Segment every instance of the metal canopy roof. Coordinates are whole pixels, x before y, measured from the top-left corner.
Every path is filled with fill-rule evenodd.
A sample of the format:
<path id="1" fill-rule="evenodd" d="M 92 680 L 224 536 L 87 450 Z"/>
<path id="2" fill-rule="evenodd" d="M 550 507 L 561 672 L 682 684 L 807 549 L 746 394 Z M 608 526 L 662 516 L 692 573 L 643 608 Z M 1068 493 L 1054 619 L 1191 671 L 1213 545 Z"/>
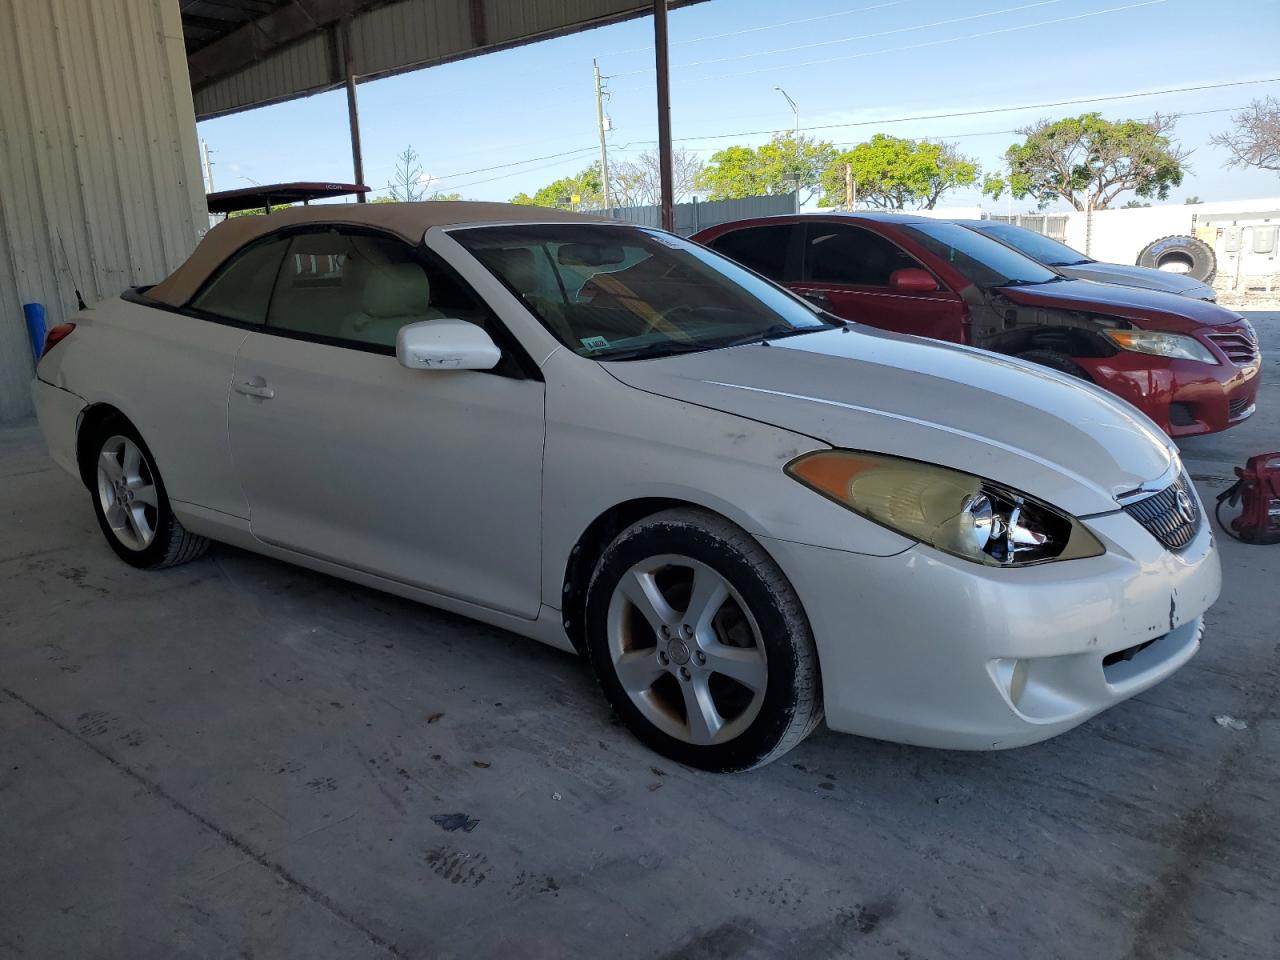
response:
<path id="1" fill-rule="evenodd" d="M 650 14 L 653 0 L 180 0 L 197 119 L 204 119 L 337 88 L 345 82 L 348 70 L 360 79 L 382 77 Z M 702 0 L 668 0 L 672 9 Z"/>
<path id="2" fill-rule="evenodd" d="M 188 55 L 207 46 L 250 22 L 287 4 L 291 0 L 180 0 L 180 5 L 186 49 Z"/>

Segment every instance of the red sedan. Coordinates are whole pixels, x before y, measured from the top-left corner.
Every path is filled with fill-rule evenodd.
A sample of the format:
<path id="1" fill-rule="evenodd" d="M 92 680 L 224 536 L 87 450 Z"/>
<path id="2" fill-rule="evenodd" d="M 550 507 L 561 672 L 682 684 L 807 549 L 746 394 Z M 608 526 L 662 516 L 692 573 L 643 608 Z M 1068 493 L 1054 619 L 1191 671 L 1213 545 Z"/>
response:
<path id="1" fill-rule="evenodd" d="M 1261 361 L 1256 334 L 1244 317 L 1217 305 L 1150 290 L 1068 278 L 989 237 L 946 221 L 896 214 L 831 214 L 763 218 L 717 225 L 692 238 L 786 286 L 838 316 L 880 328 L 963 343 L 1036 362 L 1095 383 L 1134 404 L 1174 437 L 1217 432 L 1238 424 L 1254 413 Z"/>

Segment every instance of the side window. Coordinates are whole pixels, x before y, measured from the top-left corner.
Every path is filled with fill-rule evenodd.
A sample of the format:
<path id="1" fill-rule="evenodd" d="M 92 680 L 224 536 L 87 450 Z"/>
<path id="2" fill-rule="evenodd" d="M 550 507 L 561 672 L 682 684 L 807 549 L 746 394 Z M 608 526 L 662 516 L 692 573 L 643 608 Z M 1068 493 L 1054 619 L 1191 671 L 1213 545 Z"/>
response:
<path id="1" fill-rule="evenodd" d="M 898 269 L 921 266 L 916 260 L 891 241 L 873 232 L 859 227 L 826 223 L 815 223 L 807 225 L 804 278 L 813 282 L 884 287 L 890 286 L 890 275 Z"/>
<path id="2" fill-rule="evenodd" d="M 450 317 L 486 325 L 488 314 L 474 296 L 447 270 L 398 239 L 332 230 L 326 232 L 301 234 L 292 238 L 280 270 L 267 321 L 267 327 L 392 349 L 400 327 L 415 322 Z"/>
<path id="3" fill-rule="evenodd" d="M 710 246 L 717 252 L 775 281 L 782 281 L 785 277 L 788 254 L 793 228 L 788 225 L 778 225 L 747 228 L 731 232 L 711 241 Z"/>
<path id="4" fill-rule="evenodd" d="M 265 323 L 273 284 L 289 241 L 285 239 L 269 239 L 256 242 L 235 255 L 219 269 L 191 301 L 191 307 L 228 319 L 258 324 Z"/>

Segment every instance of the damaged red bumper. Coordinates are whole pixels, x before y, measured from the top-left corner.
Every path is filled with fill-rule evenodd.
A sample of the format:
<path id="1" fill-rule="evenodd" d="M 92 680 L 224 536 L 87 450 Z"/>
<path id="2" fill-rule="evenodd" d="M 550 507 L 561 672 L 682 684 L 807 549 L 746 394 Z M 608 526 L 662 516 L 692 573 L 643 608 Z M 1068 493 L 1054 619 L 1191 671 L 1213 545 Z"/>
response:
<path id="1" fill-rule="evenodd" d="M 1103 358 L 1072 358 L 1096 383 L 1136 406 L 1174 438 L 1218 432 L 1243 422 L 1254 413 L 1260 380 L 1261 356 L 1251 331 L 1243 324 L 1204 329 L 1193 334 L 1220 361 L 1217 365 L 1182 359 L 1172 359 L 1125 351 Z"/>

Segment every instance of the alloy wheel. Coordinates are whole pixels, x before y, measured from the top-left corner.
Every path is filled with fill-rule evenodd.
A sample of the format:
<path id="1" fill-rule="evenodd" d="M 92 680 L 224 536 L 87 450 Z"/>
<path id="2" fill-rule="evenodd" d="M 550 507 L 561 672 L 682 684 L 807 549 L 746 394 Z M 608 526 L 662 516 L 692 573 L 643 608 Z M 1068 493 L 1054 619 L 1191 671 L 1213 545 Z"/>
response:
<path id="1" fill-rule="evenodd" d="M 757 623 L 742 598 L 727 579 L 704 563 L 679 555 L 652 556 L 628 569 L 612 592 L 607 615 L 608 646 L 615 674 L 633 705 L 660 730 L 684 742 L 700 746 L 728 742 L 745 730 L 759 713 L 767 688 L 768 673 L 765 646 Z"/>
<path id="2" fill-rule="evenodd" d="M 97 461 L 97 487 L 100 504 L 107 524 L 121 544 L 132 550 L 139 551 L 146 549 L 154 540 L 158 523 L 158 491 L 151 468 L 138 445 L 131 438 L 115 434 L 103 443 Z"/>

